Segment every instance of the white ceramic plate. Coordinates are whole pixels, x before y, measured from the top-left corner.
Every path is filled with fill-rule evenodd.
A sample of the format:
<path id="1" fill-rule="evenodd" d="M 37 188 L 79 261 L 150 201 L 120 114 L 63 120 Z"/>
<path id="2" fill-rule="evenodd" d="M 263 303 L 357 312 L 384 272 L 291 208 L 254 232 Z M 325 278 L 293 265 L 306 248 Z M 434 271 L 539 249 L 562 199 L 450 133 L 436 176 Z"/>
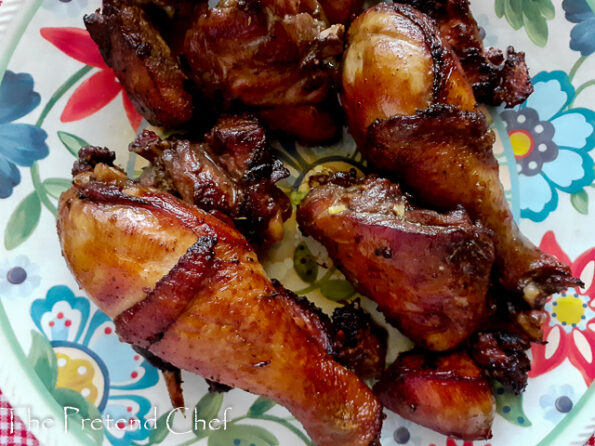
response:
<path id="1" fill-rule="evenodd" d="M 32 427 L 43 445 L 108 444 L 220 444 L 234 446 L 298 445 L 311 443 L 288 411 L 236 389 L 222 396 L 208 396 L 203 379 L 186 374 L 184 388 L 189 407 L 200 401 L 201 415 L 221 418 L 226 407 L 230 423 L 225 433 L 213 431 L 201 434 L 169 432 L 161 422 L 158 429 L 140 428 L 129 419 L 146 421 L 171 409 L 162 377 L 127 345 L 119 343 L 110 320 L 78 289 L 61 256 L 55 229 L 56 198 L 69 184 L 73 154 L 86 142 L 118 150 L 118 162 L 131 173 L 138 167 L 125 148 L 144 124 L 125 98 L 112 72 L 104 65 L 82 24 L 82 15 L 95 9 L 99 2 L 83 0 L 6 0 L 0 3 L 0 169 L 0 228 L 4 238 L 0 263 L 0 387 L 23 418 L 54 419 L 52 427 Z M 569 264 L 587 285 L 552 297 L 546 305 L 551 314 L 545 328 L 548 346 L 532 348 L 533 369 L 527 390 L 522 397 L 497 393 L 498 409 L 492 441 L 473 444 L 583 445 L 595 428 L 595 296 L 594 276 L 595 232 L 593 149 L 595 145 L 595 80 L 595 3 L 591 0 L 497 0 L 493 2 L 472 1 L 474 12 L 485 33 L 486 44 L 504 48 L 510 44 L 526 52 L 536 89 L 527 103 L 510 111 L 487 109 L 499 139 L 495 148 L 510 203 L 525 235 Z M 308 295 L 327 311 L 333 309 L 335 300 L 352 296 L 354 291 L 339 274 L 319 268 L 316 278 L 302 279 L 293 262 L 295 248 L 304 242 L 314 258 L 325 259 L 325 250 L 311 240 L 304 240 L 290 219 L 285 241 L 264 260 L 269 274 L 281 280 L 288 288 Z M 327 165 L 361 167 L 360 158 L 350 137 L 335 146 L 307 148 L 288 142 L 274 144 L 293 174 L 284 187 L 297 198 L 304 174 Z M 383 428 L 382 445 L 463 445 L 389 413 Z M 64 433 L 64 406 L 78 407 L 84 415 L 126 420 L 98 432 L 72 423 Z M 390 333 L 390 359 L 410 344 L 393 329 Z M 176 412 L 172 431 L 188 431 L 190 420 Z M 363 302 L 377 320 L 382 320 L 367 300 Z"/>

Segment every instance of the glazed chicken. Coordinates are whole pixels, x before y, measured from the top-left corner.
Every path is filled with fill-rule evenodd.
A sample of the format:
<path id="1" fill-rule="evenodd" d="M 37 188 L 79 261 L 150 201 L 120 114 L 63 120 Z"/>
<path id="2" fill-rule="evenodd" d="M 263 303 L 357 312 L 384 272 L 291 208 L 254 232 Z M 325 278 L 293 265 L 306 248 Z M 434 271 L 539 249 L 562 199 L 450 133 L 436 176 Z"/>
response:
<path id="1" fill-rule="evenodd" d="M 273 158 L 267 144 L 264 130 L 253 116 L 223 116 L 199 144 L 185 139 L 173 138 L 164 141 L 154 133 L 145 129 L 128 148 L 149 161 L 151 165 L 144 169 L 139 181 L 142 186 L 151 186 L 178 196 L 188 203 L 198 205 L 202 210 L 219 212 L 233 219 L 235 224 L 247 238 L 263 248 L 283 239 L 283 223 L 291 214 L 291 205 L 289 199 L 274 183 L 290 174 L 281 162 Z"/>
<path id="2" fill-rule="evenodd" d="M 187 1 L 175 6 L 169 2 L 104 0 L 102 11 L 84 17 L 85 23 L 108 65 L 113 69 L 138 110 L 152 124 L 170 127 L 187 126 L 194 117 L 193 123 L 209 122 L 209 114 L 242 106 L 249 108 L 274 129 L 281 130 L 307 142 L 320 142 L 334 138 L 341 130 L 340 114 L 335 96 L 334 84 L 339 75 L 338 62 L 343 49 L 343 26 L 339 24 L 331 26 L 317 0 L 222 1 L 210 10 L 204 1 L 189 6 Z"/>
<path id="3" fill-rule="evenodd" d="M 459 59 L 466 76 L 471 85 L 478 101 L 492 105 L 498 105 L 505 103 L 508 108 L 524 102 L 533 91 L 528 69 L 525 63 L 524 53 L 515 51 L 513 47 L 508 47 L 506 58 L 500 50 L 493 48 L 485 50 L 479 27 L 472 14 L 470 8 L 469 0 L 397 0 L 397 3 L 407 4 L 428 15 L 436 21 L 441 36 L 452 48 Z"/>
<path id="4" fill-rule="evenodd" d="M 176 57 L 158 29 L 151 21 L 144 9 L 134 2 L 127 2 L 116 0 L 105 0 L 103 4 L 103 12 L 84 16 L 85 24 L 91 36 L 97 44 L 106 64 L 112 68 L 135 107 L 150 123 L 167 127 L 179 127 L 191 120 L 195 111 L 194 98 L 188 86 L 189 82 L 179 65 Z"/>
<path id="5" fill-rule="evenodd" d="M 313 237 L 326 247 L 335 264 L 362 293 L 376 302 L 387 319 L 416 344 L 430 350 L 441 351 L 453 349 L 463 342 L 477 329 L 486 312 L 486 297 L 495 250 L 488 230 L 472 223 L 464 211 L 460 210 L 442 214 L 412 206 L 398 186 L 384 179 L 371 176 L 358 180 L 346 172 L 329 178 L 319 177 L 315 180 L 323 184 L 313 188 L 302 201 L 296 217 L 302 232 Z"/>
<path id="6" fill-rule="evenodd" d="M 372 167 L 396 179 L 419 199 L 440 209 L 451 210 L 462 204 L 472 219 L 492 231 L 496 254 L 496 269 L 499 282 L 510 293 L 520 296 L 534 308 L 542 308 L 546 297 L 569 286 L 576 286 L 582 282 L 571 276 L 569 268 L 536 247 L 521 234 L 508 207 L 499 179 L 498 164 L 492 153 L 494 138 L 484 115 L 475 109 L 475 98 L 456 57 L 428 17 L 405 5 L 382 4 L 369 9 L 353 22 L 347 37 L 348 45 L 344 57 L 342 102 L 346 111 L 350 129 L 364 155 Z"/>
<path id="7" fill-rule="evenodd" d="M 329 101 L 333 88 L 334 79 L 338 76 L 338 59 L 343 49 L 343 29 L 341 25 L 329 26 L 317 0 L 292 1 L 288 0 L 248 1 L 221 1 L 218 6 L 200 15 L 186 34 L 183 54 L 188 64 L 193 79 L 205 95 L 214 100 L 220 99 L 229 106 L 235 101 L 264 111 L 260 117 L 271 125 L 303 139 L 317 139 L 335 135 L 339 129 L 337 121 L 331 112 L 322 108 L 317 111 L 324 117 L 320 122 L 307 119 L 312 107 Z"/>
<path id="8" fill-rule="evenodd" d="M 385 406 L 403 417 L 447 435 L 467 440 L 491 439 L 491 427 L 495 414 L 495 402 L 489 382 L 481 370 L 464 351 L 460 351 L 441 355 L 430 354 L 416 350 L 400 354 L 394 363 L 388 368 L 383 377 L 374 387 L 374 391 Z"/>
<path id="9" fill-rule="evenodd" d="M 94 159 L 90 149 L 77 166 L 73 187 L 62 195 L 59 206 L 58 231 L 64 257 L 79 284 L 105 313 L 114 319 L 120 338 L 175 367 L 197 373 L 221 384 L 240 388 L 269 398 L 283 405 L 295 415 L 315 442 L 321 446 L 365 446 L 378 444 L 382 415 L 381 407 L 369 388 L 354 374 L 331 357 L 333 342 L 322 321 L 311 307 L 279 285 L 269 280 L 247 240 L 230 224 L 169 194 L 131 181 L 120 170 Z M 97 149 L 99 160 L 107 156 Z"/>

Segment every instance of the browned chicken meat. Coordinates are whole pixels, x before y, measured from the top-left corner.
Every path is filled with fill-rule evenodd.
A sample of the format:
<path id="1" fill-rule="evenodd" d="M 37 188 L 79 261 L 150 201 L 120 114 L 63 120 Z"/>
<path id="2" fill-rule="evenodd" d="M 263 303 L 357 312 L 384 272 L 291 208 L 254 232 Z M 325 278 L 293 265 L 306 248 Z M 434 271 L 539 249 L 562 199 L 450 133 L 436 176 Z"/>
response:
<path id="1" fill-rule="evenodd" d="M 165 141 L 154 133 L 146 130 L 129 146 L 130 150 L 147 159 L 151 164 L 139 178 L 140 185 L 156 187 L 180 197 L 188 203 L 196 205 L 204 210 L 221 212 L 231 218 L 244 235 L 260 246 L 267 246 L 283 238 L 283 223 L 291 214 L 291 205 L 288 197 L 274 184 L 289 174 L 280 161 L 273 158 L 267 144 L 264 130 L 253 116 L 244 115 L 223 117 L 205 137 L 203 142 L 195 143 L 185 139 L 171 138 Z"/>
<path id="2" fill-rule="evenodd" d="M 494 137 L 483 114 L 475 110 L 475 99 L 458 61 L 428 17 L 405 5 L 382 4 L 368 10 L 354 21 L 348 33 L 348 45 L 344 58 L 342 102 L 346 109 L 350 127 L 364 155 L 373 167 L 389 174 L 424 202 L 441 209 L 451 210 L 462 204 L 473 220 L 479 221 L 493 232 L 498 280 L 507 291 L 523 298 L 533 307 L 542 308 L 547 296 L 570 286 L 575 286 L 581 282 L 572 277 L 569 268 L 553 257 L 541 251 L 522 235 L 514 221 L 499 181 L 498 164 L 492 153 Z"/>
<path id="3" fill-rule="evenodd" d="M 120 337 L 175 367 L 197 373 L 221 384 L 241 388 L 272 399 L 289 409 L 303 425 L 316 444 L 323 446 L 365 446 L 377 444 L 382 420 L 381 406 L 368 387 L 353 373 L 335 361 L 329 353 L 334 342 L 315 313 L 292 294 L 268 279 L 254 252 L 244 237 L 231 225 L 204 211 L 156 189 L 141 186 L 127 179 L 119 169 L 93 160 L 92 150 L 88 150 L 76 169 L 73 187 L 62 195 L 59 206 L 58 231 L 64 256 L 78 283 L 104 312 L 114 319 Z M 102 150 L 95 150 L 101 158 L 106 158 Z"/>
<path id="4" fill-rule="evenodd" d="M 356 16 L 362 12 L 364 0 L 319 0 L 326 16 L 331 23 L 335 24 L 339 23 L 343 24 L 347 24 L 353 20 Z"/>
<path id="5" fill-rule="evenodd" d="M 472 14 L 470 8 L 469 0 L 397 0 L 397 3 L 408 4 L 428 15 L 436 21 L 442 38 L 451 46 L 458 57 L 467 78 L 471 84 L 476 98 L 481 102 L 492 105 L 498 105 L 505 103 L 508 108 L 523 103 L 533 91 L 528 69 L 525 63 L 524 53 L 515 51 L 512 47 L 508 47 L 506 57 L 499 49 L 491 48 L 485 51 L 479 27 Z"/>
<path id="6" fill-rule="evenodd" d="M 326 179 L 316 178 L 326 183 L 311 190 L 299 206 L 297 217 L 302 233 L 313 237 L 326 247 L 335 264 L 362 293 L 375 301 L 388 320 L 418 345 L 430 350 L 441 351 L 453 349 L 469 337 L 481 323 L 486 310 L 486 297 L 494 255 L 494 250 L 489 231 L 472 223 L 464 211 L 459 210 L 444 214 L 412 206 L 397 185 L 373 176 L 358 180 L 347 174 L 340 174 Z"/>
<path id="7" fill-rule="evenodd" d="M 103 12 L 84 16 L 85 24 L 91 36 L 97 44 L 104 60 L 113 70 L 136 108 L 150 123 L 167 127 L 179 127 L 192 119 L 195 107 L 186 76 L 179 67 L 176 55 L 171 50 L 158 29 L 150 20 L 143 8 L 134 2 L 126 2 L 118 0 L 105 0 L 103 4 Z"/>
<path id="8" fill-rule="evenodd" d="M 170 2 L 142 0 L 133 1 L 103 0 L 103 10 L 85 17 L 85 23 L 108 65 L 112 67 L 140 113 L 152 124 L 173 127 L 185 126 L 193 117 L 202 116 L 208 121 L 208 112 L 234 109 L 240 106 L 249 107 L 273 128 L 286 132 L 306 142 L 322 142 L 339 135 L 341 124 L 334 87 L 338 74 L 338 60 L 343 50 L 343 26 L 339 24 L 331 26 L 317 0 L 279 0 L 257 1 L 222 0 L 216 7 L 209 9 L 205 2 L 181 2 L 178 6 Z"/>
<path id="9" fill-rule="evenodd" d="M 406 418 L 449 436 L 470 440 L 477 440 L 491 438 L 491 427 L 495 414 L 495 403 L 490 384 L 483 372 L 471 359 L 468 354 L 462 351 L 441 355 L 430 354 L 418 351 L 411 351 L 399 355 L 395 362 L 388 368 L 383 377 L 373 388 L 384 406 Z"/>
<path id="10" fill-rule="evenodd" d="M 266 121 L 270 121 L 273 126 L 307 140 L 319 137 L 310 129 L 301 130 L 300 119 L 314 105 L 328 101 L 333 91 L 334 80 L 338 75 L 338 56 L 343 52 L 342 25 L 329 26 L 317 0 L 292 1 L 288 0 L 248 1 L 230 0 L 221 2 L 218 6 L 201 14 L 186 34 L 183 54 L 191 70 L 191 76 L 205 95 L 215 101 L 220 100 L 230 105 L 235 101 L 249 106 L 263 108 L 267 111 L 260 116 Z M 319 122 L 313 121 L 303 123 L 316 126 L 316 133 L 330 132 L 332 137 L 338 131 L 337 118 L 328 111 L 321 109 L 317 112 L 325 117 Z"/>

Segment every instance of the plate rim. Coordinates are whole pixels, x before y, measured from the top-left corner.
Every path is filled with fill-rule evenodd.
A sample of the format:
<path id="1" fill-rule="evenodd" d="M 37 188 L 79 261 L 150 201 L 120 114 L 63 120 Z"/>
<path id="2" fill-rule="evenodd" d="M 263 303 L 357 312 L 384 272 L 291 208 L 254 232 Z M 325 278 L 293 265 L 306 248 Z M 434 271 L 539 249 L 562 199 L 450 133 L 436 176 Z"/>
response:
<path id="1" fill-rule="evenodd" d="M 14 368 L 6 367 L 0 369 L 0 389 L 12 406 L 17 408 L 20 403 L 32 404 L 26 398 L 36 394 L 37 398 L 35 410 L 32 406 L 30 411 L 43 418 L 50 416 L 59 421 L 59 426 L 49 429 L 40 429 L 33 434 L 44 445 L 63 445 L 66 434 L 70 444 L 77 446 L 94 444 L 91 440 L 76 423 L 65 433 L 62 408 L 51 395 L 35 372 L 16 337 L 3 304 L 0 299 L 0 356 L 9 364 L 17 363 L 24 376 L 14 379 Z M 595 428 L 595 381 L 593 381 L 570 412 L 535 445 L 540 446 L 555 446 L 558 439 L 573 440 L 569 446 L 581 446 L 594 434 Z M 0 51 L 0 82 L 3 77 L 14 52 L 29 24 L 44 0 L 7 0 L 5 4 L 14 4 L 21 7 L 14 15 L 5 31 L 3 40 L 9 42 Z M 508 140 L 503 140 L 504 149 L 510 153 L 512 149 Z M 495 120 L 494 124 L 500 134 L 502 123 Z M 511 170 L 511 177 L 516 176 L 514 170 Z M 513 204 L 514 210 L 518 212 L 517 206 Z M 0 7 L 0 16 L 4 12 Z M 498 114 L 489 113 L 494 117 Z"/>

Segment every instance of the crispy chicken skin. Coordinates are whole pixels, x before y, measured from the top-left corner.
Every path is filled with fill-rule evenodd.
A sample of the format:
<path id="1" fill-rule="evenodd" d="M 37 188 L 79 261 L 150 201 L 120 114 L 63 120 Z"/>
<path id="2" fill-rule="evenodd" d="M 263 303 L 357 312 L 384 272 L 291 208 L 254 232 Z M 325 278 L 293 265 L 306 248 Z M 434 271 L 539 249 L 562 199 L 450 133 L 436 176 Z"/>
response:
<path id="1" fill-rule="evenodd" d="M 385 328 L 378 325 L 374 322 L 369 314 L 363 311 L 358 300 L 335 309 L 332 316 L 333 346 L 335 359 L 353 371 L 363 379 L 379 379 L 385 367 L 385 361 L 387 350 L 388 333 Z"/>
<path id="2" fill-rule="evenodd" d="M 472 87 L 478 101 L 492 105 L 498 105 L 505 103 L 507 107 L 512 107 L 525 101 L 533 91 L 528 69 L 525 63 L 524 52 L 516 52 L 513 47 L 508 47 L 506 56 L 499 50 L 494 48 L 484 49 L 483 42 L 478 25 L 471 12 L 469 0 L 397 0 L 397 3 L 408 4 L 433 18 L 437 24 L 442 38 L 451 46 L 461 62 L 464 72 Z"/>
<path id="3" fill-rule="evenodd" d="M 412 116 L 399 116 L 379 121 L 370 127 L 366 154 L 371 163 L 385 171 L 389 171 L 421 199 L 439 208 L 451 209 L 459 205 L 464 206 L 472 219 L 481 221 L 484 226 L 492 230 L 496 253 L 496 265 L 499 282 L 506 290 L 524 298 L 531 307 L 542 308 L 548 295 L 572 286 L 580 285 L 580 280 L 573 278 L 569 268 L 534 245 L 520 233 L 509 208 L 499 179 L 498 164 L 492 153 L 493 135 L 482 113 L 464 112 L 452 106 L 435 105 Z"/>
<path id="4" fill-rule="evenodd" d="M 206 2 L 142 0 L 104 0 L 102 11 L 85 16 L 85 24 L 106 62 L 114 71 L 139 112 L 152 124 L 172 128 L 209 121 L 212 115 L 224 110 L 235 111 L 240 105 L 250 109 L 272 128 L 281 130 L 307 143 L 318 143 L 332 140 L 340 132 L 342 113 L 335 113 L 338 108 L 334 86 L 339 76 L 339 61 L 343 48 L 343 24 L 330 25 L 318 0 L 278 0 L 256 1 L 222 0 L 216 7 L 209 9 Z M 358 9 L 348 1 L 346 5 Z"/>
<path id="5" fill-rule="evenodd" d="M 221 101 L 226 108 L 238 102 L 250 107 L 264 108 L 268 111 L 260 116 L 272 125 L 304 140 L 315 142 L 329 138 L 324 132 L 327 121 L 332 121 L 330 137 L 335 135 L 332 130 L 337 128 L 336 118 L 330 113 L 322 111 L 325 119 L 320 123 L 311 120 L 307 123 L 315 125 L 316 131 L 305 129 L 303 133 L 292 121 L 291 108 L 302 114 L 307 111 L 301 107 L 315 106 L 332 99 L 335 79 L 338 75 L 338 57 L 343 49 L 343 25 L 329 26 L 317 0 L 292 1 L 288 0 L 250 1 L 229 0 L 220 2 L 218 6 L 202 13 L 187 32 L 183 53 L 191 71 L 191 76 L 203 93 L 214 101 Z M 275 108 L 288 119 L 275 119 Z"/>
<path id="6" fill-rule="evenodd" d="M 533 307 L 541 307 L 548 295 L 581 282 L 571 276 L 569 268 L 540 250 L 522 236 L 512 217 L 499 180 L 498 165 L 492 153 L 494 137 L 483 114 L 475 110 L 473 93 L 454 55 L 428 18 L 407 5 L 382 4 L 369 9 L 352 24 L 348 34 L 348 46 L 344 57 L 342 102 L 346 110 L 350 128 L 362 152 L 373 168 L 390 175 L 421 200 L 440 209 L 450 210 L 462 205 L 473 220 L 477 220 L 493 232 L 498 278 L 506 290 L 521 296 Z"/>
<path id="7" fill-rule="evenodd" d="M 388 368 L 383 377 L 374 387 L 374 391 L 385 406 L 405 418 L 449 436 L 460 438 L 466 440 L 478 440 L 491 438 L 491 427 L 495 414 L 495 402 L 489 382 L 481 370 L 463 350 L 443 355 L 434 355 L 414 350 L 400 354 L 394 363 Z"/>
<path id="8" fill-rule="evenodd" d="M 388 320 L 418 345 L 430 350 L 439 351 L 453 349 L 471 335 L 480 324 L 486 308 L 486 294 L 495 253 L 489 232 L 472 223 L 462 210 L 441 214 L 412 206 L 396 184 L 373 176 L 358 180 L 343 174 L 329 179 L 326 184 L 312 189 L 299 206 L 297 218 L 302 233 L 313 237 L 325 246 L 336 265 L 361 292 L 376 302 Z"/>
<path id="9" fill-rule="evenodd" d="M 59 206 L 58 231 L 64 256 L 79 284 L 108 315 L 115 319 L 117 330 L 122 339 L 145 349 L 175 367 L 197 373 L 211 380 L 268 397 L 283 405 L 299 419 L 314 441 L 321 446 L 351 445 L 362 446 L 377 444 L 382 418 L 381 406 L 367 386 L 354 374 L 336 362 L 328 353 L 329 343 L 313 313 L 305 310 L 292 295 L 270 281 L 245 238 L 231 226 L 207 212 L 185 203 L 169 194 L 133 183 L 120 171 L 100 162 L 75 176 L 72 188 L 62 195 Z"/>
<path id="10" fill-rule="evenodd" d="M 291 214 L 291 205 L 288 197 L 274 184 L 289 174 L 280 161 L 273 158 L 267 144 L 264 130 L 256 119 L 249 115 L 222 117 L 200 143 L 194 143 L 188 140 L 175 138 L 163 140 L 154 133 L 145 129 L 128 148 L 146 159 L 152 164 L 142 172 L 139 182 L 144 186 L 152 186 L 180 197 L 185 201 L 207 211 L 219 211 L 234 220 L 235 224 L 248 239 L 260 245 L 267 246 L 281 240 L 283 236 L 283 223 Z"/>
<path id="11" fill-rule="evenodd" d="M 152 124 L 175 128 L 185 124 L 192 118 L 194 111 L 193 98 L 187 87 L 187 78 L 180 68 L 175 57 L 159 31 L 141 7 L 131 2 L 124 2 L 116 0 L 103 1 L 103 11 L 84 16 L 85 24 L 93 40 L 97 43 L 102 56 L 107 64 L 112 68 L 132 102 L 140 113 Z"/>
<path id="12" fill-rule="evenodd" d="M 475 102 L 472 90 L 465 79 L 460 63 L 452 51 L 441 41 L 432 21 L 426 16 L 407 6 L 382 3 L 367 10 L 352 23 L 347 34 L 347 47 L 343 56 L 342 89 L 341 96 L 350 130 L 359 146 L 364 146 L 368 127 L 378 119 L 390 118 L 395 115 L 410 115 L 437 102 L 454 103 L 464 110 L 474 110 Z"/>

